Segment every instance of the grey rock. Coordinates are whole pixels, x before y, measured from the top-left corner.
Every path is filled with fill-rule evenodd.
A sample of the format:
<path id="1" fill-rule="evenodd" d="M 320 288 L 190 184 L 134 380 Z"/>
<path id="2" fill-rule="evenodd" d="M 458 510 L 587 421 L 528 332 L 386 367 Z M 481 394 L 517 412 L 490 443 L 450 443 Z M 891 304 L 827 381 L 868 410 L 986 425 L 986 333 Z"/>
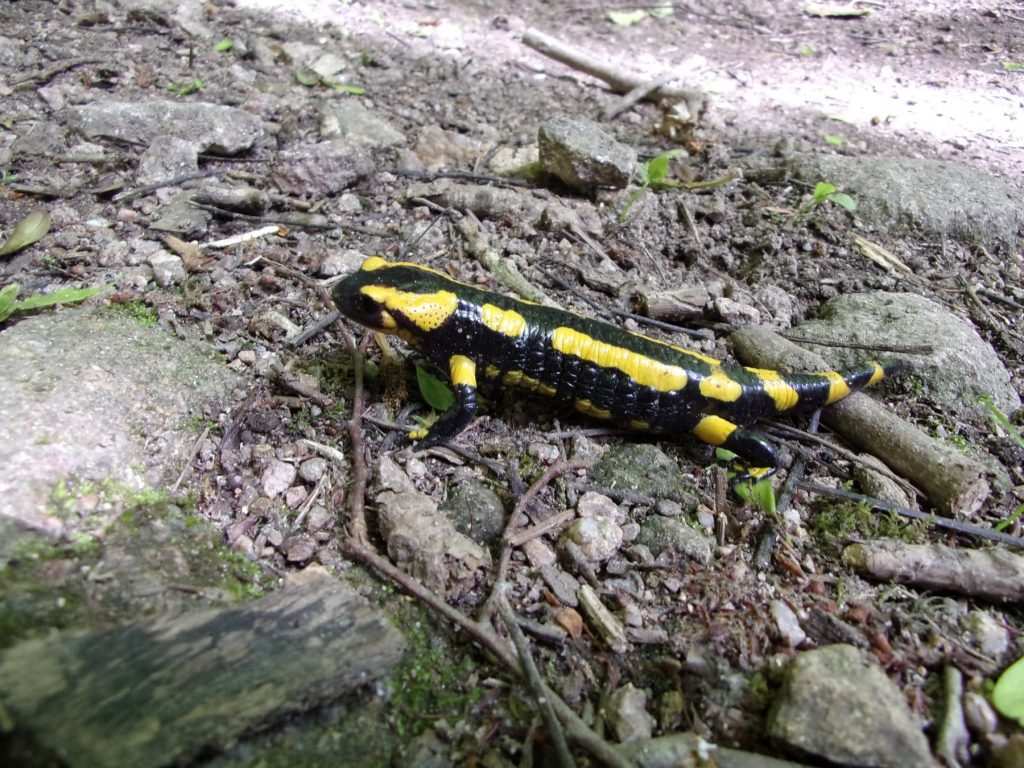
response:
<path id="1" fill-rule="evenodd" d="M 190 415 L 221 403 L 239 379 L 206 349 L 180 340 L 155 327 L 146 327 L 125 319 L 113 319 L 81 309 L 28 318 L 0 333 L 0 357 L 4 362 L 4 373 L 0 378 L 0 422 L 6 426 L 4 440 L 0 442 L 0 499 L 0 514 L 18 520 L 25 526 L 59 535 L 72 523 L 47 504 L 52 490 L 59 481 L 70 476 L 101 482 L 109 478 L 130 488 L 157 487 L 166 479 L 178 476 L 196 438 L 184 424 Z"/>
<path id="2" fill-rule="evenodd" d="M 999 242 L 1018 247 L 1024 226 L 1024 197 L 1010 185 L 978 169 L 950 162 L 899 157 L 855 157 L 835 155 L 802 154 L 790 158 L 789 166 L 796 177 L 811 184 L 826 180 L 853 197 L 857 204 L 857 215 L 868 221 L 889 227 L 896 226 L 940 236 L 949 236 L 969 242 Z"/>
<path id="3" fill-rule="evenodd" d="M 474 585 L 477 572 L 492 562 L 489 552 L 468 537 L 458 532 L 429 496 L 414 490 L 391 491 L 386 489 L 376 496 L 380 528 L 387 545 L 387 552 L 392 561 L 421 580 L 428 588 L 455 599 Z M 398 474 L 403 474 L 394 462 L 389 481 L 401 485 Z"/>
<path id="4" fill-rule="evenodd" d="M 150 229 L 175 235 L 185 240 L 197 238 L 206 233 L 211 217 L 210 213 L 192 206 L 188 202 L 190 195 L 186 194 L 179 197 L 173 202 L 159 209 L 160 218 L 150 225 Z"/>
<path id="5" fill-rule="evenodd" d="M 317 545 L 315 540 L 310 536 L 303 534 L 291 536 L 284 540 L 281 546 L 281 550 L 288 562 L 294 564 L 306 563 L 312 559 L 316 552 Z"/>
<path id="6" fill-rule="evenodd" d="M 712 539 L 688 526 L 677 518 L 654 515 L 648 517 L 641 523 L 637 543 L 645 545 L 656 558 L 665 551 L 687 557 L 704 564 L 709 563 L 712 556 L 714 544 Z"/>
<path id="7" fill-rule="evenodd" d="M 273 179 L 283 193 L 303 195 L 328 195 L 342 192 L 358 180 L 374 171 L 373 159 L 366 148 L 346 139 L 331 139 L 320 143 L 281 152 Z"/>
<path id="8" fill-rule="evenodd" d="M 561 603 L 574 608 L 578 606 L 578 591 L 581 583 L 573 576 L 556 565 L 552 564 L 539 567 L 542 578 Z"/>
<path id="9" fill-rule="evenodd" d="M 599 187 L 623 188 L 628 184 L 636 168 L 637 154 L 632 148 L 615 140 L 595 124 L 587 121 L 559 117 L 548 121 L 538 129 L 539 156 L 542 169 L 562 180 L 567 186 L 582 192 L 592 192 Z"/>
<path id="10" fill-rule="evenodd" d="M 334 277 L 340 275 L 345 275 L 357 271 L 367 256 L 362 253 L 352 249 L 343 249 L 345 250 L 328 254 L 322 261 L 318 270 L 319 275 L 325 277 Z"/>
<path id="11" fill-rule="evenodd" d="M 88 138 L 106 138 L 148 145 L 158 136 L 168 135 L 188 141 L 196 151 L 232 155 L 249 149 L 262 133 L 262 123 L 259 118 L 239 108 L 203 102 L 182 102 L 158 100 L 137 102 L 101 101 L 68 109 L 63 113 L 68 126 L 78 131 Z"/>
<path id="12" fill-rule="evenodd" d="M 878 346 L 925 345 L 934 348 L 930 355 L 913 355 L 914 371 L 926 393 L 954 413 L 987 418 L 987 412 L 978 400 L 981 395 L 989 396 L 1004 413 L 1011 414 L 1020 408 L 1021 403 L 1007 370 L 992 347 L 968 324 L 937 303 L 915 294 L 875 292 L 837 296 L 821 307 L 821 319 L 799 325 L 800 335 L 831 341 L 852 342 Z M 861 351 L 811 347 L 840 367 L 864 360 L 865 353 Z"/>
<path id="13" fill-rule="evenodd" d="M 656 446 L 645 443 L 616 445 L 600 459 L 593 469 L 594 483 L 601 487 L 638 493 L 657 499 L 668 498 L 680 502 L 687 511 L 695 509 L 697 502 L 696 491 L 685 482 L 677 464 Z"/>
<path id="14" fill-rule="evenodd" d="M 600 562 L 608 559 L 614 555 L 623 544 L 623 529 L 608 517 L 587 517 L 575 519 L 562 535 L 564 539 L 575 543 L 583 554 L 588 560 Z"/>
<path id="15" fill-rule="evenodd" d="M 835 764 L 876 768 L 929 768 L 934 765 L 922 727 L 910 711 L 900 691 L 889 679 L 868 653 L 847 645 L 832 645 L 797 655 L 787 669 L 783 685 L 768 716 L 767 731 L 772 739 L 798 754 L 811 755 Z"/>
<path id="16" fill-rule="evenodd" d="M 651 739 L 656 722 L 646 709 L 646 695 L 644 691 L 636 688 L 630 682 L 611 693 L 606 710 L 608 721 L 618 741 L 624 743 Z"/>
<path id="17" fill-rule="evenodd" d="M 806 634 L 801 627 L 799 619 L 795 612 L 785 600 L 777 599 L 770 603 L 769 609 L 779 634 L 791 648 L 797 648 L 806 638 Z"/>
<path id="18" fill-rule="evenodd" d="M 406 140 L 404 135 L 387 121 L 355 100 L 347 99 L 325 107 L 320 126 L 320 134 L 322 138 L 327 139 L 338 137 L 348 140 L 355 144 L 371 147 L 391 147 L 404 144 Z"/>
<path id="19" fill-rule="evenodd" d="M 174 254 L 165 252 L 158 252 L 149 257 L 148 262 L 153 272 L 153 278 L 157 285 L 165 288 L 179 284 L 185 280 L 186 272 L 181 258 Z"/>
<path id="20" fill-rule="evenodd" d="M 296 468 L 291 464 L 274 458 L 265 468 L 261 477 L 261 487 L 265 495 L 271 498 L 275 498 L 285 492 L 294 482 L 296 475 Z"/>
<path id="21" fill-rule="evenodd" d="M 299 476 L 307 483 L 317 483 L 327 470 L 327 461 L 319 457 L 313 457 L 303 461 L 300 465 L 298 471 Z"/>
<path id="22" fill-rule="evenodd" d="M 457 531 L 469 537 L 479 544 L 486 545 L 494 543 L 501 537 L 507 518 L 501 499 L 486 483 L 477 479 L 471 479 L 452 489 L 446 502 L 441 505 L 441 509 L 446 513 Z"/>
<path id="23" fill-rule="evenodd" d="M 28 124 L 27 129 L 19 129 L 18 136 L 11 145 L 11 151 L 14 156 L 49 156 L 61 153 L 65 148 L 67 143 L 61 126 L 52 122 L 45 121 Z"/>
<path id="24" fill-rule="evenodd" d="M 149 146 L 142 154 L 140 159 L 137 180 L 141 184 L 149 184 L 196 172 L 198 168 L 198 154 L 194 144 L 188 140 L 168 135 L 161 135 L 153 138 Z"/>
<path id="25" fill-rule="evenodd" d="M 587 518 L 604 517 L 620 525 L 625 522 L 626 516 L 614 501 L 605 495 L 590 491 L 586 491 L 579 499 L 577 506 L 577 511 L 580 517 Z"/>
<path id="26" fill-rule="evenodd" d="M 977 651 L 998 663 L 1008 651 L 1010 646 L 1009 629 L 989 611 L 974 609 L 968 615 L 963 623 L 963 627 L 969 635 L 968 639 Z"/>

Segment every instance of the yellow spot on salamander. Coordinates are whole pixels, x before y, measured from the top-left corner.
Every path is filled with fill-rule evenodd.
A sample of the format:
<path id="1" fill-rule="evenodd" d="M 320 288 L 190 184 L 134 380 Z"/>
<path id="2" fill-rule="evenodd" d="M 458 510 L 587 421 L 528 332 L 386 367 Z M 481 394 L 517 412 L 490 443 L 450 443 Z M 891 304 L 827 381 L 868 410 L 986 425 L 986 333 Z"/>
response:
<path id="1" fill-rule="evenodd" d="M 637 430 L 643 430 L 645 431 L 650 429 L 650 423 L 647 421 L 634 419 L 629 422 L 630 427 Z"/>
<path id="2" fill-rule="evenodd" d="M 626 374 L 641 386 L 649 386 L 660 392 L 669 392 L 679 390 L 685 387 L 688 379 L 687 372 L 681 367 L 664 363 L 628 349 L 594 339 L 587 335 L 568 327 L 559 327 L 553 330 L 551 338 L 552 347 L 563 354 L 574 356 L 603 368 L 614 368 Z"/>
<path id="3" fill-rule="evenodd" d="M 466 385 L 472 388 L 476 388 L 476 365 L 474 361 L 462 355 L 453 355 L 449 361 L 451 382 L 455 386 Z"/>
<path id="4" fill-rule="evenodd" d="M 796 406 L 799 400 L 799 394 L 777 371 L 761 369 L 747 368 L 746 370 L 758 377 L 766 394 L 773 400 L 776 410 L 780 412 L 786 411 Z"/>
<path id="5" fill-rule="evenodd" d="M 742 385 L 730 377 L 721 367 L 716 365 L 712 367 L 710 374 L 699 381 L 699 392 L 706 398 L 724 402 L 734 402 L 739 399 L 743 392 Z"/>
<path id="6" fill-rule="evenodd" d="M 362 286 L 361 291 L 380 304 L 393 314 L 401 314 L 424 332 L 436 330 L 457 310 L 459 300 L 455 293 L 443 290 L 427 293 L 418 293 L 401 291 L 393 287 L 377 285 Z"/>
<path id="7" fill-rule="evenodd" d="M 875 384 L 879 381 L 884 378 L 884 369 L 879 363 L 872 361 L 867 364 L 873 367 L 874 371 L 866 386 L 871 386 Z"/>
<path id="8" fill-rule="evenodd" d="M 704 443 L 717 446 L 723 444 L 733 432 L 737 429 L 736 425 L 723 418 L 711 415 L 703 417 L 692 430 L 693 434 Z"/>
<path id="9" fill-rule="evenodd" d="M 368 272 L 373 271 L 389 266 L 389 262 L 382 258 L 377 256 L 372 256 L 365 259 L 359 270 Z"/>
<path id="10" fill-rule="evenodd" d="M 589 399 L 580 399 L 575 401 L 575 406 L 578 411 L 592 417 L 606 420 L 612 418 L 612 413 L 608 410 L 597 407 Z"/>
<path id="11" fill-rule="evenodd" d="M 504 310 L 492 304 L 484 304 L 481 308 L 481 319 L 484 326 L 493 331 L 511 337 L 518 337 L 527 326 L 525 318 L 520 314 L 512 310 Z"/>
<path id="12" fill-rule="evenodd" d="M 501 372 L 499 368 L 492 364 L 488 364 L 484 370 L 485 376 L 489 378 L 496 378 Z"/>
<path id="13" fill-rule="evenodd" d="M 848 396 L 851 392 L 851 388 L 838 372 L 825 372 L 819 375 L 824 376 L 830 383 L 829 391 L 826 404 L 831 404 Z"/>

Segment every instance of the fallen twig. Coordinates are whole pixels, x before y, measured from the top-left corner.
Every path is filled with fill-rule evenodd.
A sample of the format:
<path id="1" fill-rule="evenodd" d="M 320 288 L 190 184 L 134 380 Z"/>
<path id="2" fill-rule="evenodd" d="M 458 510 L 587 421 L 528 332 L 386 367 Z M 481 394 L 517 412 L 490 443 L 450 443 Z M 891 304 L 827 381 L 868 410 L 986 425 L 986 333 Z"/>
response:
<path id="1" fill-rule="evenodd" d="M 576 763 L 569 751 L 564 732 L 551 703 L 546 694 L 545 686 L 530 652 L 529 644 L 518 624 L 517 619 L 504 594 L 498 596 L 497 607 L 518 654 L 523 675 L 526 679 L 534 695 L 537 706 L 541 712 L 550 736 L 554 743 L 559 762 L 563 768 L 575 768 Z"/>
<path id="2" fill-rule="evenodd" d="M 615 92 L 624 94 L 647 85 L 650 81 L 649 77 L 610 65 L 607 59 L 599 59 L 581 50 L 566 44 L 557 39 L 531 28 L 523 35 L 522 43 L 542 54 L 603 81 Z M 684 101 L 695 121 L 704 110 L 705 98 L 704 92 L 694 89 L 672 87 L 663 83 L 645 95 L 644 99 L 655 100 L 666 99 Z"/>
<path id="3" fill-rule="evenodd" d="M 967 517 L 976 513 L 991 492 L 984 467 L 955 449 L 933 439 L 865 394 L 855 394 L 823 410 L 822 421 L 857 447 L 877 457 L 921 488 L 940 513 L 954 517 Z M 829 366 L 818 356 L 783 339 L 768 328 L 751 326 L 733 332 L 732 337 L 737 355 L 746 365 L 786 370 L 827 370 Z"/>
<path id="4" fill-rule="evenodd" d="M 12 82 L 11 86 L 14 91 L 26 90 L 46 83 L 59 74 L 82 65 L 106 63 L 107 59 L 102 57 L 90 56 L 83 56 L 63 60 L 51 65 L 36 73 L 22 77 Z"/>
<path id="5" fill-rule="evenodd" d="M 925 589 L 948 591 L 1000 602 L 1024 602 L 1024 556 L 996 548 L 982 550 L 953 548 L 940 544 L 911 545 L 896 541 L 875 540 L 851 544 L 844 549 L 842 556 L 844 562 L 875 580 L 904 583 Z M 1018 539 L 1015 546 L 1024 548 L 1024 542 Z"/>

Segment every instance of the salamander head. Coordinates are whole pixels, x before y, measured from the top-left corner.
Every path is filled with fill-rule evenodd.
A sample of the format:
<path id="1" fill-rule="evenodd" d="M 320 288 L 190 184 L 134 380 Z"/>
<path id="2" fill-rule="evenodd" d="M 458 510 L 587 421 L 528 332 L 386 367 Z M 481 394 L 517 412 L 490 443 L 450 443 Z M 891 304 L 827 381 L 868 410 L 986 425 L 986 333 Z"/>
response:
<path id="1" fill-rule="evenodd" d="M 410 337 L 419 337 L 436 329 L 446 322 L 458 307 L 458 297 L 451 289 L 458 285 L 440 272 L 413 264 L 400 262 L 391 263 L 379 257 L 367 258 L 358 271 L 342 280 L 333 290 L 332 297 L 339 311 L 348 318 L 373 330 Z"/>

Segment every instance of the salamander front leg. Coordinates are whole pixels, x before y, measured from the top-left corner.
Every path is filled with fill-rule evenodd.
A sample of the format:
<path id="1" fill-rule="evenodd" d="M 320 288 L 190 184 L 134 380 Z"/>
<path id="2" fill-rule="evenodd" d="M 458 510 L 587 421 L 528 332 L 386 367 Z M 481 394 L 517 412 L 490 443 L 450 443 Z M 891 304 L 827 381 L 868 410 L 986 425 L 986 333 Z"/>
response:
<path id="1" fill-rule="evenodd" d="M 447 411 L 427 431 L 417 430 L 410 435 L 414 440 L 422 437 L 416 444 L 416 449 L 421 450 L 446 443 L 463 431 L 475 417 L 477 408 L 476 364 L 466 356 L 455 355 L 450 358 L 450 375 L 455 397 L 455 404 Z"/>
<path id="2" fill-rule="evenodd" d="M 741 482 L 748 479 L 757 481 L 772 475 L 778 470 L 778 460 L 774 449 L 766 436 L 760 432 L 742 427 L 718 416 L 705 416 L 699 420 L 692 430 L 693 434 L 705 443 L 718 446 L 737 454 L 742 461 L 734 464 L 736 472 L 733 483 Z"/>

